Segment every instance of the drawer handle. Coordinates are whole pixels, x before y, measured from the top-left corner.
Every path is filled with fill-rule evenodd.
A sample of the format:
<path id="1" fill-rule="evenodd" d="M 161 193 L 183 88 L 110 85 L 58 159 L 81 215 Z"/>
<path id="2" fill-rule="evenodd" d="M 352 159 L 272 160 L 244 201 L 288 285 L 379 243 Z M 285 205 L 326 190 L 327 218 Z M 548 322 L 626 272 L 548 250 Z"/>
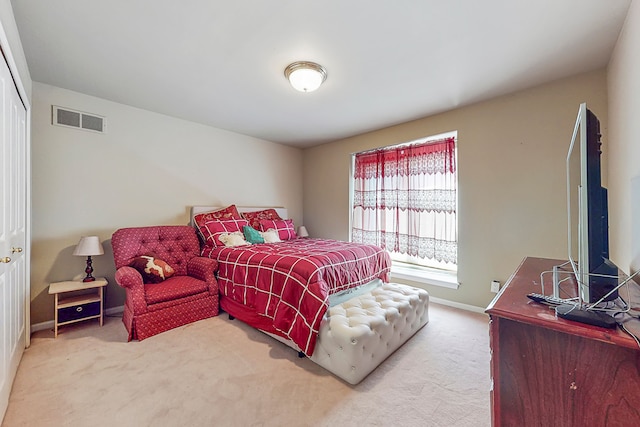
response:
<path id="1" fill-rule="evenodd" d="M 83 308 L 81 306 L 77 306 L 79 307 L 76 307 L 76 311 L 78 312 L 82 312 Z"/>

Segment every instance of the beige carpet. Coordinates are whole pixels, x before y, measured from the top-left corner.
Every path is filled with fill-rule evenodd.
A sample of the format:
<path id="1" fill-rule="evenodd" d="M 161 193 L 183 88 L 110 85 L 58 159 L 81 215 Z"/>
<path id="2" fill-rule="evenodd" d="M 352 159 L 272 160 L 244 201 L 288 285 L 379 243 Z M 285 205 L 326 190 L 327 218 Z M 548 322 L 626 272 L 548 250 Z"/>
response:
<path id="1" fill-rule="evenodd" d="M 164 333 L 140 342 L 126 343 L 126 332 L 119 318 L 108 318 L 102 328 L 95 322 L 86 322 L 62 328 L 56 340 L 50 330 L 33 334 L 31 347 L 23 355 L 2 427 L 27 426 L 397 426 L 490 426 L 488 317 L 431 303 L 429 323 L 357 386 L 349 385 L 277 341 L 235 320 L 230 322 L 225 314 Z"/>

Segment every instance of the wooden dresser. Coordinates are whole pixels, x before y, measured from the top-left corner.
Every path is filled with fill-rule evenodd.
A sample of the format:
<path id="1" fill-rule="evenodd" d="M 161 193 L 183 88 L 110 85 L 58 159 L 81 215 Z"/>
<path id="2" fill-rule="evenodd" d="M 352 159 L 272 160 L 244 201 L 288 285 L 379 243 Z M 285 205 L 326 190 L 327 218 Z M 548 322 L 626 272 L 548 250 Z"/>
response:
<path id="1" fill-rule="evenodd" d="M 542 293 L 539 275 L 564 261 L 528 257 L 521 264 L 486 310 L 490 317 L 490 330 L 492 390 L 492 426 L 581 427 L 626 426 L 640 426 L 640 349 L 635 341 L 621 329 L 606 329 L 557 318 L 553 309 L 529 300 L 526 295 L 531 292 Z M 551 276 L 545 276 L 546 294 L 551 293 Z"/>

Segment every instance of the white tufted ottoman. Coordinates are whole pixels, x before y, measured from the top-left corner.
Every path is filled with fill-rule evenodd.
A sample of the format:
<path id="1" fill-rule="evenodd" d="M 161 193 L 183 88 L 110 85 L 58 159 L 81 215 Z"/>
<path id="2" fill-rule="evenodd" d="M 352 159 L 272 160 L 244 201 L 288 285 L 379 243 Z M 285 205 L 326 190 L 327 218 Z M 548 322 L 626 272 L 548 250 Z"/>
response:
<path id="1" fill-rule="evenodd" d="M 424 290 L 400 284 L 388 283 L 329 308 L 322 321 L 315 350 L 310 359 L 349 383 L 357 384 L 428 322 L 428 312 L 429 294 Z"/>

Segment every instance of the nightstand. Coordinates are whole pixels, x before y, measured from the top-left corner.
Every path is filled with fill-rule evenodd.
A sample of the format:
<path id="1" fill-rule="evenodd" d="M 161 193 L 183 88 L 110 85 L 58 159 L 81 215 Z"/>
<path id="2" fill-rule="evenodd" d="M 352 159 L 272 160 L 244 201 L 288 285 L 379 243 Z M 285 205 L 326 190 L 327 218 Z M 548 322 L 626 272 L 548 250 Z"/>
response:
<path id="1" fill-rule="evenodd" d="M 103 324 L 103 314 L 104 288 L 109 282 L 104 278 L 96 278 L 96 280 L 91 282 L 84 282 L 78 280 L 50 283 L 48 293 L 55 295 L 54 337 L 58 336 L 58 327 L 64 325 L 92 319 L 98 319 L 101 327 Z"/>

